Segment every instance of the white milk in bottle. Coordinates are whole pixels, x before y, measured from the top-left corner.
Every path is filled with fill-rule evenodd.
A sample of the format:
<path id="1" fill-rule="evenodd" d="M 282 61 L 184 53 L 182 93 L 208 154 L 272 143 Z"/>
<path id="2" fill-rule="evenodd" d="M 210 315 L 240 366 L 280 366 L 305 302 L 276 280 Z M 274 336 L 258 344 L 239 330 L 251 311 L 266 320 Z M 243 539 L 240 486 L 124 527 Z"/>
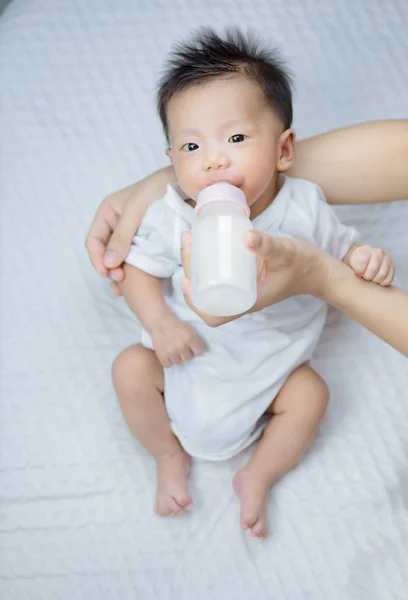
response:
<path id="1" fill-rule="evenodd" d="M 195 211 L 196 216 L 192 229 L 191 264 L 191 295 L 193 303 L 201 312 L 216 316 L 233 316 L 247 311 L 255 304 L 257 296 L 256 275 L 256 257 L 244 245 L 244 235 L 246 231 L 253 229 L 249 216 L 250 212 L 245 196 L 241 189 L 227 183 L 218 182 L 202 190 L 198 196 Z"/>

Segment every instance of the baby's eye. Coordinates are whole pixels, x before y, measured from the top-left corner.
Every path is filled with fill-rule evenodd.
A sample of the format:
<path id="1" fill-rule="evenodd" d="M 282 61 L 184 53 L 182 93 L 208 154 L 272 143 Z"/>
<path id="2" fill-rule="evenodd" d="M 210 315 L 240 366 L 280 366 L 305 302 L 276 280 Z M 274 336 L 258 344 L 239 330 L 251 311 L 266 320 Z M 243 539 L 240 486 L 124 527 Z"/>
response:
<path id="1" fill-rule="evenodd" d="M 198 149 L 198 145 L 194 143 L 186 143 L 182 148 L 183 150 L 187 152 L 191 152 L 197 149 Z"/>
<path id="2" fill-rule="evenodd" d="M 244 141 L 245 137 L 245 135 L 241 134 L 235 134 L 229 138 L 228 142 L 233 143 L 238 143 Z"/>

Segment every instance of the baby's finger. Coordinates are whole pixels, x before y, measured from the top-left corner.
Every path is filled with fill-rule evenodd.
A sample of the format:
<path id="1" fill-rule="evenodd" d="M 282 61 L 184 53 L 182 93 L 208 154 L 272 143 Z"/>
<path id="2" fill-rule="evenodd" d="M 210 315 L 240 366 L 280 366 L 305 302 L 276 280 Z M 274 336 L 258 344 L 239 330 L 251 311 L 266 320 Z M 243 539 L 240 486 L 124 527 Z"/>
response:
<path id="1" fill-rule="evenodd" d="M 356 249 L 351 256 L 349 262 L 350 265 L 357 275 L 363 276 L 368 266 L 371 259 L 371 253 L 368 248 L 364 247 Z"/>
<path id="2" fill-rule="evenodd" d="M 169 355 L 156 352 L 156 355 L 162 367 L 166 369 L 166 368 L 170 368 L 172 366 L 172 362 L 169 356 Z"/>
<path id="3" fill-rule="evenodd" d="M 389 273 L 385 279 L 379 284 L 384 287 L 390 286 L 393 281 L 395 273 L 395 269 L 394 265 L 392 265 Z"/>
<path id="4" fill-rule="evenodd" d="M 385 256 L 384 259 L 381 264 L 377 274 L 372 280 L 375 283 L 381 283 L 388 275 L 390 271 L 392 264 L 391 260 L 389 256 Z"/>
<path id="5" fill-rule="evenodd" d="M 363 278 L 368 281 L 372 281 L 376 276 L 379 271 L 381 266 L 384 259 L 384 252 L 379 249 L 373 249 L 370 261 L 363 275 Z"/>
<path id="6" fill-rule="evenodd" d="M 192 359 L 193 357 L 193 353 L 189 347 L 187 345 L 187 347 L 180 351 L 180 357 L 182 361 L 187 361 Z"/>
<path id="7" fill-rule="evenodd" d="M 204 352 L 205 348 L 204 343 L 198 337 L 190 341 L 190 349 L 194 356 L 198 356 L 202 354 Z"/>
<path id="8" fill-rule="evenodd" d="M 180 363 L 182 360 L 180 355 L 178 352 L 174 352 L 170 354 L 170 357 L 169 357 L 172 364 L 173 365 L 180 364 Z"/>

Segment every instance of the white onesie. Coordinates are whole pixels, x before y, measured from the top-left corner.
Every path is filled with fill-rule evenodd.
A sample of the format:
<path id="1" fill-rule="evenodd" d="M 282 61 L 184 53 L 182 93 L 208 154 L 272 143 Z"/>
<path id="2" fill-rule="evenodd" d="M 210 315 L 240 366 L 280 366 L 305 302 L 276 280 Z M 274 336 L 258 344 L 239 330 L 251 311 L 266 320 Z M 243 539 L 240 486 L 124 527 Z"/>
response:
<path id="1" fill-rule="evenodd" d="M 186 451 L 192 456 L 212 460 L 224 460 L 238 453 L 259 437 L 267 422 L 262 417 L 292 371 L 310 358 L 316 346 L 325 322 L 327 306 L 321 301 L 308 295 L 294 297 L 216 328 L 208 327 L 185 303 L 180 282 L 184 274 L 180 258 L 180 237 L 182 232 L 190 230 L 194 216 L 193 208 L 185 202 L 185 197 L 178 185 L 170 184 L 164 197 L 150 206 L 134 240 L 126 262 L 150 274 L 163 279 L 163 293 L 168 306 L 178 318 L 191 324 L 205 344 L 206 350 L 202 355 L 165 370 L 165 401 L 173 431 Z M 311 182 L 279 175 L 279 192 L 272 204 L 253 221 L 254 228 L 274 236 L 302 238 L 314 243 L 337 258 L 342 259 L 352 244 L 357 241 L 357 231 L 341 224 L 332 208 L 328 205 L 320 188 Z M 143 329 L 142 342 L 145 347 L 152 348 L 151 336 Z"/>

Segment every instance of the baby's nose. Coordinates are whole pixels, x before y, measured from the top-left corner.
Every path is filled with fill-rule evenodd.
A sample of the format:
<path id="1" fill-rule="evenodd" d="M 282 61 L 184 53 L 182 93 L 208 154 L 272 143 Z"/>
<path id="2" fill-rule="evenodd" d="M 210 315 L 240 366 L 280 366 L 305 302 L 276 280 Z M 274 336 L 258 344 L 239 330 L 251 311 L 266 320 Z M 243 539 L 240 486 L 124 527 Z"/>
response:
<path id="1" fill-rule="evenodd" d="M 203 170 L 210 171 L 228 168 L 230 165 L 230 161 L 227 155 L 223 153 L 217 153 L 215 152 L 205 158 L 203 166 Z"/>

